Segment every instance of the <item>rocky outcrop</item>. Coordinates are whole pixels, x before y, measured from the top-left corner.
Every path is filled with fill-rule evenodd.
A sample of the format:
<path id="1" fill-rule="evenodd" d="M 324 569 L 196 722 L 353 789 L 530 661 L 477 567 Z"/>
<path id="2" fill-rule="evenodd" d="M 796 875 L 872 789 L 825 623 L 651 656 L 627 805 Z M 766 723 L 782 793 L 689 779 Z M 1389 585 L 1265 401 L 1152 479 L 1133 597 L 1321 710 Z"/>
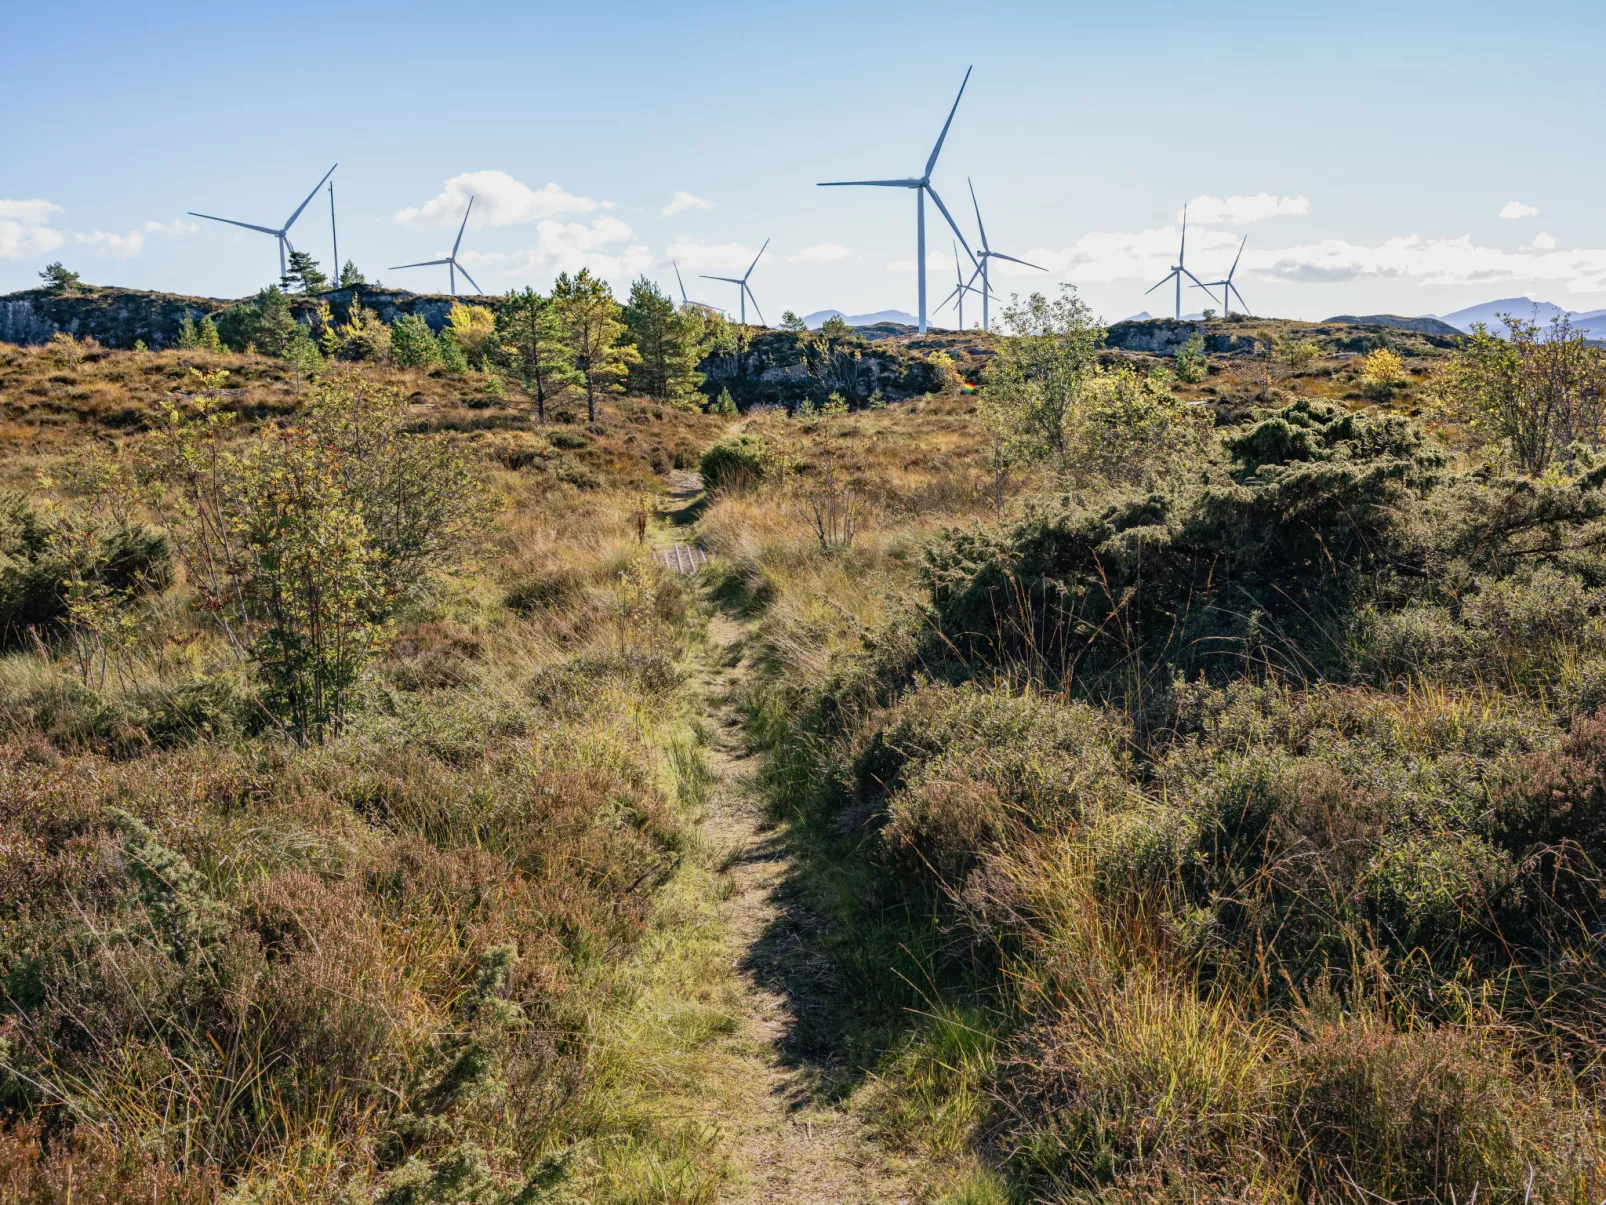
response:
<path id="1" fill-rule="evenodd" d="M 767 404 L 792 409 L 805 402 L 824 403 L 835 392 L 852 406 L 865 405 L 877 394 L 890 403 L 940 388 L 937 375 L 923 353 L 890 341 L 871 342 L 858 336 L 829 342 L 814 334 L 741 328 L 741 341 L 735 349 L 708 356 L 697 366 L 705 376 L 704 392 L 713 397 L 726 388 L 741 409 Z"/>
<path id="2" fill-rule="evenodd" d="M 0 341 L 25 345 L 47 342 L 60 327 L 37 312 L 31 299 L 25 297 L 0 301 Z"/>
<path id="3" fill-rule="evenodd" d="M 57 331 L 95 339 L 106 347 L 131 348 L 138 340 L 153 348 L 168 346 L 176 339 L 182 317 L 188 313 L 192 320 L 220 311 L 227 303 L 221 300 L 118 288 L 86 286 L 75 292 L 62 294 L 43 289 L 23 291 L 0 299 L 0 341 L 26 344 L 47 342 Z"/>
<path id="4" fill-rule="evenodd" d="M 316 301 L 328 302 L 338 322 L 347 322 L 353 302 L 359 302 L 366 309 L 375 312 L 382 321 L 390 325 L 407 314 L 417 314 L 437 333 L 447 325 L 449 311 L 454 303 L 498 305 L 500 297 L 481 298 L 415 294 L 406 290 L 378 288 L 367 284 L 325 292 L 314 299 L 293 298 L 293 305 L 312 307 Z"/>
<path id="5" fill-rule="evenodd" d="M 1204 337 L 1206 352 L 1219 355 L 1253 354 L 1264 349 L 1265 343 L 1253 336 L 1209 330 L 1204 323 L 1169 319 L 1127 321 L 1114 324 L 1106 329 L 1105 346 L 1116 350 L 1153 355 L 1171 356 L 1197 332 Z"/>

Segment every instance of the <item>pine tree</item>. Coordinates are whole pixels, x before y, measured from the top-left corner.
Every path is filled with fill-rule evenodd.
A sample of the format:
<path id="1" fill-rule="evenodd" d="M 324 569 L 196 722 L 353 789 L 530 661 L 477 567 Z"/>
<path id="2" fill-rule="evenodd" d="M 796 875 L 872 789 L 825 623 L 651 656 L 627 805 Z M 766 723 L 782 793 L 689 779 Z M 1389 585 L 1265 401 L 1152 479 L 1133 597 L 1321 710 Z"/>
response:
<path id="1" fill-rule="evenodd" d="M 642 277 L 633 284 L 629 303 L 622 314 L 626 337 L 640 356 L 640 361 L 630 367 L 627 386 L 631 392 L 665 401 L 682 399 L 695 393 L 704 378 L 696 369 L 700 358 L 703 329 L 700 313 L 694 310 L 681 311 L 654 283 Z"/>
<path id="2" fill-rule="evenodd" d="M 530 288 L 507 295 L 495 318 L 495 337 L 500 344 L 509 350 L 526 388 L 535 397 L 538 421 L 544 425 L 546 401 L 575 379 L 572 351 L 562 337 L 557 313 L 551 300 Z"/>
<path id="3" fill-rule="evenodd" d="M 631 344 L 619 342 L 624 329 L 620 319 L 621 310 L 606 282 L 592 275 L 587 267 L 573 277 L 564 271 L 555 282 L 552 297 L 564 340 L 570 349 L 576 371 L 586 390 L 588 421 L 596 422 L 596 397 L 598 393 L 617 389 L 633 363 L 640 361 L 640 354 Z"/>
<path id="4" fill-rule="evenodd" d="M 310 294 L 324 290 L 328 282 L 328 278 L 320 269 L 316 260 L 307 252 L 291 251 L 289 258 L 289 265 L 280 282 L 281 288 L 286 291 L 295 290 L 303 294 Z"/>
<path id="5" fill-rule="evenodd" d="M 348 259 L 339 272 L 337 287 L 346 288 L 369 283 L 361 271 L 357 268 L 352 260 Z"/>

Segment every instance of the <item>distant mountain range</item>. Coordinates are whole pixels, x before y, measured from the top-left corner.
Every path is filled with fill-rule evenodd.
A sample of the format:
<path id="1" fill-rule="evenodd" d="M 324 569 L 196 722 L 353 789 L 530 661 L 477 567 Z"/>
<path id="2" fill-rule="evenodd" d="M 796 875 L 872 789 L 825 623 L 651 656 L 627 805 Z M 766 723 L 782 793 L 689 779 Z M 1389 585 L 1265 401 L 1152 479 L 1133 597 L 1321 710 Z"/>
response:
<path id="1" fill-rule="evenodd" d="M 846 315 L 841 310 L 830 309 L 814 312 L 804 316 L 803 320 L 809 329 L 819 329 L 827 319 L 834 317 L 843 318 L 850 327 L 870 326 L 885 323 L 895 323 L 912 326 L 918 326 L 918 318 L 908 312 L 889 309 L 861 315 Z"/>
<path id="2" fill-rule="evenodd" d="M 1567 310 L 1550 302 L 1537 302 L 1527 297 L 1514 297 L 1475 305 L 1445 315 L 1435 316 L 1461 331 L 1469 333 L 1474 323 L 1483 323 L 1492 333 L 1505 335 L 1509 329 L 1499 316 L 1507 315 L 1523 320 L 1536 321 L 1543 327 L 1548 326 L 1557 316 L 1566 315 L 1574 329 L 1591 339 L 1606 339 L 1606 309 L 1580 312 Z"/>

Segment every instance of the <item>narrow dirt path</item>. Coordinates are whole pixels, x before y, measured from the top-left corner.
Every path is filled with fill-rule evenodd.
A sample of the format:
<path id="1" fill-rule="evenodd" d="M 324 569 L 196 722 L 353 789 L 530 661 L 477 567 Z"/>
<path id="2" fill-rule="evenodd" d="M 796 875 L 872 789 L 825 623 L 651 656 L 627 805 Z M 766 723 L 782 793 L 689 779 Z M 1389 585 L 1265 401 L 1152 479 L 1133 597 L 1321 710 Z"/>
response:
<path id="1" fill-rule="evenodd" d="M 779 959 L 807 963 L 812 952 L 797 943 L 765 940 L 779 926 L 782 886 L 794 867 L 782 836 L 767 824 L 733 691 L 745 677 L 746 627 L 722 615 L 714 616 L 709 635 L 711 658 L 702 683 L 710 708 L 711 737 L 708 761 L 716 782 L 704 832 L 731 884 L 727 921 L 732 967 L 743 988 L 737 1028 L 721 1040 L 713 1058 L 724 1088 L 721 1125 L 730 1142 L 739 1177 L 720 1198 L 729 1202 L 794 1202 L 803 1205 L 885 1205 L 912 1200 L 912 1191 L 902 1169 L 863 1134 L 860 1121 L 843 1109 L 821 1103 L 810 1094 L 808 1074 L 783 1056 L 786 1039 L 796 1021 L 789 999 L 766 985 L 794 977 L 774 965 Z"/>
<path id="2" fill-rule="evenodd" d="M 809 1073 L 786 1057 L 787 1038 L 797 1024 L 794 1000 L 769 986 L 807 977 L 814 954 L 805 943 L 776 935 L 797 933 L 796 916 L 782 917 L 783 907 L 795 910 L 796 899 L 783 898 L 784 885 L 795 876 L 794 859 L 782 835 L 767 821 L 736 695 L 747 676 L 748 625 L 717 611 L 710 622 L 707 653 L 697 681 L 711 735 L 707 760 L 715 782 L 703 833 L 729 886 L 725 917 L 731 972 L 739 984 L 736 1025 L 707 1052 L 711 1084 L 706 1106 L 728 1141 L 736 1175 L 720 1195 L 725 1203 L 784 1202 L 799 1205 L 891 1205 L 914 1199 L 906 1169 L 868 1138 L 858 1118 L 812 1094 Z M 683 508 L 700 493 L 701 483 L 694 474 L 675 474 L 670 504 Z M 683 529 L 667 538 L 689 538 L 693 533 Z"/>

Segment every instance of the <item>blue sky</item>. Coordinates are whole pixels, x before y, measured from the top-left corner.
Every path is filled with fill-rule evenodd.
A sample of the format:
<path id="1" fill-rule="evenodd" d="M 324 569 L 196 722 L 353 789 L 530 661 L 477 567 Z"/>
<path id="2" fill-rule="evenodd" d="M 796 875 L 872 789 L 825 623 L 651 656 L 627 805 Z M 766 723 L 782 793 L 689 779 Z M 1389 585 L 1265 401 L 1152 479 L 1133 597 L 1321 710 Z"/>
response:
<path id="1" fill-rule="evenodd" d="M 1194 200 L 1188 265 L 1207 281 L 1222 274 L 1243 234 L 1250 236 L 1237 282 L 1255 312 L 1311 318 L 1346 312 L 1441 313 L 1489 299 L 1530 293 L 1580 311 L 1606 307 L 1606 233 L 1599 49 L 1606 41 L 1606 5 L 1562 2 L 1525 14 L 1492 3 L 947 4 L 623 4 L 289 4 L 270 19 L 259 6 L 13 5 L 0 58 L 15 116 L 0 132 L 0 292 L 32 286 L 43 263 L 60 258 L 93 281 L 231 297 L 252 291 L 278 274 L 272 239 L 184 218 L 189 208 L 276 226 L 336 159 L 341 254 L 388 283 L 444 290 L 444 270 L 387 271 L 448 249 L 467 192 L 480 194 L 462 258 L 486 291 L 549 282 L 557 270 L 590 264 L 621 287 L 640 271 L 666 283 L 678 258 L 692 297 L 733 305 L 734 288 L 693 279 L 699 271 L 735 274 L 772 238 L 752 285 L 763 310 L 915 308 L 913 195 L 890 189 L 815 189 L 815 180 L 918 174 L 967 65 L 975 69 L 933 180 L 973 241 L 965 178 L 973 177 L 994 248 L 1049 264 L 1053 272 L 995 276 L 998 293 L 1070 280 L 1106 318 L 1170 308 L 1164 290 L 1142 296 L 1172 262 L 1181 205 Z M 933 305 L 953 283 L 951 239 L 928 208 Z M 329 260 L 327 201 L 320 197 L 291 231 L 297 245 Z"/>

